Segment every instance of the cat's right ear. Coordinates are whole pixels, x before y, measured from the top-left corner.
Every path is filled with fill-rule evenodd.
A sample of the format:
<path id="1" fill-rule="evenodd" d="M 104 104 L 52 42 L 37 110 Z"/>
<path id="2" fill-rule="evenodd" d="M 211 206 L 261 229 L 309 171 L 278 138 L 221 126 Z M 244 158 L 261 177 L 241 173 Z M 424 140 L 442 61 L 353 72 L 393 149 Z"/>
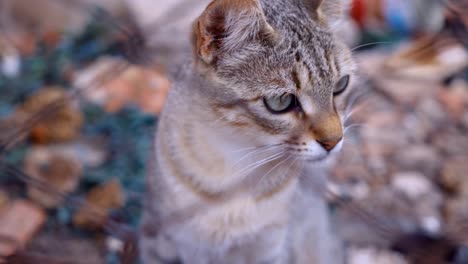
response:
<path id="1" fill-rule="evenodd" d="M 249 44 L 257 40 L 273 40 L 275 36 L 274 30 L 267 22 L 259 0 L 214 0 L 207 8 L 197 21 L 195 25 L 194 34 L 194 43 L 196 55 L 204 62 L 209 65 L 216 63 L 224 55 L 238 50 L 244 46 Z"/>

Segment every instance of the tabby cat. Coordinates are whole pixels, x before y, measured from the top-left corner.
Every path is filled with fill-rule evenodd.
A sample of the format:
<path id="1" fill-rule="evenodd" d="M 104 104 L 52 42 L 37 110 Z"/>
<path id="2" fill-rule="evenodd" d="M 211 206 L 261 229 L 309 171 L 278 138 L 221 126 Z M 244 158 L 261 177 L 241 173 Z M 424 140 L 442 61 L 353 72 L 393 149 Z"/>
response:
<path id="1" fill-rule="evenodd" d="M 183 67 L 174 84 L 161 117 L 154 146 L 153 157 L 149 162 L 147 185 L 148 190 L 141 232 L 140 249 L 144 263 L 171 263 L 178 260 L 184 263 L 253 263 L 342 263 L 340 244 L 331 230 L 326 205 L 318 192 L 308 187 L 310 181 L 320 185 L 323 181 L 319 167 L 329 162 L 343 145 L 343 126 L 347 99 L 355 78 L 355 66 L 349 49 L 334 34 L 334 28 L 343 13 L 344 6 L 340 0 L 214 0 L 193 25 L 193 59 Z"/>

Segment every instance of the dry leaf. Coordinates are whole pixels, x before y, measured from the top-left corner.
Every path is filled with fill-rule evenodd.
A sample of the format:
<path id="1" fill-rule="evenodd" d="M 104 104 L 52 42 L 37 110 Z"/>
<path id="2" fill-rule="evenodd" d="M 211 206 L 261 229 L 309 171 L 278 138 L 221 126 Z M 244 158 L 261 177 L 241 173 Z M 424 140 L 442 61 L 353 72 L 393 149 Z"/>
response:
<path id="1" fill-rule="evenodd" d="M 55 208 L 63 202 L 61 198 L 56 193 L 52 192 L 57 191 L 63 194 L 67 194 L 73 191 L 77 188 L 82 171 L 82 166 L 76 158 L 68 153 L 60 149 L 43 147 L 36 147 L 31 150 L 26 157 L 25 162 L 25 170 L 27 174 L 49 186 L 53 191 L 46 190 L 43 189 L 31 184 L 28 185 L 28 196 L 36 202 L 47 208 Z"/>
<path id="2" fill-rule="evenodd" d="M 105 224 L 111 210 L 121 208 L 124 204 L 125 199 L 121 184 L 117 181 L 113 180 L 91 190 L 86 197 L 87 204 L 82 206 L 74 216 L 73 221 L 75 225 L 89 229 L 94 229 L 101 228 Z"/>
<path id="3" fill-rule="evenodd" d="M 68 141 L 76 138 L 79 134 L 83 119 L 82 114 L 72 103 L 68 98 L 65 90 L 55 87 L 49 87 L 41 90 L 36 94 L 27 99 L 26 102 L 19 107 L 16 115 L 29 118 L 40 111 L 58 102 L 63 101 L 58 109 L 52 109 L 56 111 L 45 111 L 53 113 L 49 114 L 45 114 L 43 119 L 39 123 L 32 127 L 30 134 L 34 142 L 45 144 L 53 142 L 57 142 Z"/>

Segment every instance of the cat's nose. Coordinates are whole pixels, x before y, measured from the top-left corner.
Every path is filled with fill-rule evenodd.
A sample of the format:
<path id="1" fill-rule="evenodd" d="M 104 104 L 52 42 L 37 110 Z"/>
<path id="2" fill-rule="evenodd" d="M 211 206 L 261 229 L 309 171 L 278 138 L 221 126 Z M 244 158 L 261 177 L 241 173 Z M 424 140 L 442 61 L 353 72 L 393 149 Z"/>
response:
<path id="1" fill-rule="evenodd" d="M 331 151 L 339 144 L 343 137 L 343 131 L 341 123 L 339 116 L 335 113 L 331 113 L 327 114 L 322 114 L 311 119 L 310 130 L 315 140 L 326 150 Z"/>
<path id="2" fill-rule="evenodd" d="M 325 150 L 330 151 L 331 151 L 341 142 L 342 138 L 342 137 L 338 138 L 334 138 L 328 139 L 317 140 L 317 141 Z"/>

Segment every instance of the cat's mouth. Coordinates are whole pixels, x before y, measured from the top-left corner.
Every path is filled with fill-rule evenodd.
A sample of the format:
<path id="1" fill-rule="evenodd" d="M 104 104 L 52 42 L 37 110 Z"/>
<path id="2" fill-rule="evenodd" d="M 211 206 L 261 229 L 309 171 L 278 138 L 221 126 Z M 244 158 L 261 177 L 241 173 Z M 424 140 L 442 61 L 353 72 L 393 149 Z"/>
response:
<path id="1" fill-rule="evenodd" d="M 342 147 L 342 142 L 338 143 L 336 148 L 329 151 L 326 150 L 315 142 L 307 144 L 308 143 L 299 143 L 291 144 L 289 141 L 287 149 L 290 155 L 297 157 L 308 163 L 318 163 L 323 162 L 331 158 L 336 154 L 339 153 Z"/>
<path id="2" fill-rule="evenodd" d="M 307 150 L 303 150 L 299 151 L 296 149 L 289 148 L 289 154 L 292 156 L 296 157 L 299 159 L 309 163 L 317 163 L 322 162 L 326 160 L 331 156 L 331 152 L 318 154 L 309 154 L 308 155 Z"/>
<path id="3" fill-rule="evenodd" d="M 328 159 L 331 155 L 329 154 L 324 154 L 326 155 L 322 155 L 315 157 L 309 157 L 305 156 L 304 159 L 306 162 L 313 163 L 317 163 L 322 162 Z"/>

